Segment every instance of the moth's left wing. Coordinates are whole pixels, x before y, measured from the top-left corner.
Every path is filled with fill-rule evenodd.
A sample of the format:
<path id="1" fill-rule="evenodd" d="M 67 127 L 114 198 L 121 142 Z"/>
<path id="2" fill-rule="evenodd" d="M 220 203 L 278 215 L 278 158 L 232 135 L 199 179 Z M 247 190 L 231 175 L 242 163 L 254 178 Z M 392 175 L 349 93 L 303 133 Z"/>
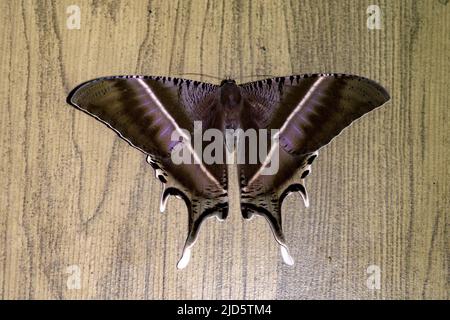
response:
<path id="1" fill-rule="evenodd" d="M 96 79 L 85 83 L 74 89 L 68 97 L 68 102 L 106 124 L 131 145 L 147 155 L 147 160 L 155 170 L 157 178 L 165 185 L 161 198 L 161 211 L 163 211 L 169 195 L 176 195 L 185 201 L 188 211 L 188 234 L 183 254 L 177 267 L 182 268 L 188 263 L 192 247 L 197 238 L 199 228 L 206 217 L 215 216 L 219 219 L 225 219 L 228 211 L 227 180 L 227 170 L 224 164 L 207 165 L 201 162 L 201 154 L 194 150 L 192 137 L 195 120 L 201 121 L 205 129 L 215 126 L 215 117 L 219 112 L 216 100 L 216 92 L 219 86 L 178 78 L 146 76 L 115 76 Z M 180 149 L 191 161 L 175 163 L 172 158 L 172 152 Z M 172 139 L 174 134 L 181 138 L 182 142 Z"/>
<path id="2" fill-rule="evenodd" d="M 309 203 L 304 180 L 311 170 L 311 164 L 318 153 L 319 149 L 328 143 L 352 122 L 366 113 L 380 106 L 390 99 L 386 90 L 374 81 L 359 76 L 340 74 L 307 74 L 301 75 L 268 79 L 240 85 L 245 107 L 242 116 L 245 128 L 277 130 L 273 140 L 269 139 L 270 131 L 264 139 L 259 136 L 258 149 L 261 142 L 268 141 L 268 156 L 256 164 L 237 164 L 240 176 L 241 208 L 244 218 L 250 218 L 252 214 L 263 215 L 267 220 L 280 247 L 283 258 L 286 264 L 293 264 L 293 259 L 290 257 L 282 230 L 281 206 L 284 198 L 292 192 L 299 191 L 307 207 Z"/>

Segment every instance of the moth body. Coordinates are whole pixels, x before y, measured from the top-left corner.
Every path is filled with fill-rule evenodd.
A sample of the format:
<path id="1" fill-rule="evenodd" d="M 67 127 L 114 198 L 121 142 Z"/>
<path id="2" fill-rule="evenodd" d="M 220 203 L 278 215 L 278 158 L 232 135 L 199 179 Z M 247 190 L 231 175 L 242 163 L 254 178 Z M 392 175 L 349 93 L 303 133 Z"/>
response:
<path id="1" fill-rule="evenodd" d="M 224 113 L 224 120 L 223 129 L 231 129 L 235 130 L 241 127 L 240 122 L 241 114 L 243 105 L 243 101 L 241 91 L 234 80 L 223 80 L 220 87 L 219 92 L 219 100 L 220 106 Z"/>

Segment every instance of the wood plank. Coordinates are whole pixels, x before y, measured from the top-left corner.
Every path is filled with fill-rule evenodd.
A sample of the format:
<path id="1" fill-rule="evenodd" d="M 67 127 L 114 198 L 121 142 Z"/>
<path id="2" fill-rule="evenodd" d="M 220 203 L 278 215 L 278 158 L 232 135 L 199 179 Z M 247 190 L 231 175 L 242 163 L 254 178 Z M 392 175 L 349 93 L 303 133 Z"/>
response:
<path id="1" fill-rule="evenodd" d="M 448 299 L 449 253 L 448 219 L 450 174 L 449 140 L 450 6 L 446 0 L 420 1 L 377 1 L 382 11 L 382 30 L 369 30 L 366 25 L 368 1 L 201 1 L 87 1 L 14 1 L 1 1 L 0 58 L 0 155 L 0 298 L 5 299 L 92 299 L 169 299 L 197 298 L 220 299 L 340 299 L 344 298 L 367 299 Z M 207 221 L 201 231 L 190 265 L 183 272 L 176 269 L 187 226 L 186 208 L 180 200 L 170 199 L 165 215 L 158 212 L 161 186 L 143 156 L 100 123 L 66 104 L 67 94 L 75 85 L 98 76 L 121 74 L 178 75 L 196 73 L 185 77 L 216 83 L 227 76 L 244 82 L 267 77 L 311 72 L 342 72 L 363 75 L 384 84 L 393 98 L 386 106 L 364 117 L 322 151 L 307 182 L 312 206 L 306 210 L 297 196 L 289 197 L 283 205 L 285 232 L 296 263 L 292 268 L 282 265 L 277 246 L 265 221 L 258 217 L 247 223 L 240 218 L 237 188 L 231 188 L 231 212 L 226 222 Z M 67 6 L 74 4 L 81 8 L 81 29 L 67 29 Z M 367 288 L 368 266 L 379 266 L 381 273 L 381 289 Z M 80 271 L 80 290 L 67 287 L 75 272 Z M 234 168 L 229 176 L 238 178 Z"/>

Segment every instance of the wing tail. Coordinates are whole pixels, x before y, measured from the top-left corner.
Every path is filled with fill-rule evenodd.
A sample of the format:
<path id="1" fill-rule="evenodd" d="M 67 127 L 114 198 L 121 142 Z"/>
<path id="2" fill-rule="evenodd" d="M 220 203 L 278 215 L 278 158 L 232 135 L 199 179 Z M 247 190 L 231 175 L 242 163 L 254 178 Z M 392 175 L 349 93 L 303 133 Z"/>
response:
<path id="1" fill-rule="evenodd" d="M 246 181 L 245 176 L 245 166 L 240 167 L 243 173 L 241 177 L 241 211 L 244 218 L 249 220 L 254 215 L 258 215 L 264 217 L 268 223 L 275 239 L 279 245 L 283 261 L 288 265 L 293 265 L 294 261 L 290 255 L 283 231 L 282 224 L 282 205 L 285 198 L 292 193 L 299 193 L 306 207 L 310 206 L 305 184 L 305 179 L 311 171 L 311 166 L 312 162 L 317 156 L 317 152 L 302 157 L 301 161 L 297 156 L 282 152 L 280 161 L 288 164 L 301 163 L 301 167 L 297 169 L 299 174 L 284 180 L 284 177 L 281 181 L 273 180 L 274 176 L 263 175 L 259 175 L 257 179 L 253 181 Z M 279 170 L 290 170 L 289 166 Z M 278 173 L 283 177 L 283 173 Z"/>
<path id="2" fill-rule="evenodd" d="M 258 215 L 264 217 L 268 223 L 275 239 L 279 245 L 281 254 L 284 262 L 288 265 L 293 265 L 295 260 L 290 256 L 289 251 L 282 228 L 282 221 L 281 208 L 283 199 L 277 193 L 268 193 L 270 194 L 265 194 L 246 200 L 241 203 L 241 208 L 242 214 L 245 219 L 251 219 L 254 215 Z"/>
<path id="3" fill-rule="evenodd" d="M 173 189 L 173 194 L 181 195 L 188 209 L 188 232 L 183 250 L 182 255 L 177 265 L 177 269 L 183 269 L 188 265 L 192 253 L 192 249 L 198 237 L 199 230 L 203 222 L 208 218 L 215 217 L 219 220 L 224 220 L 228 213 L 228 202 L 221 198 L 215 199 L 209 199 L 202 197 L 191 196 Z"/>

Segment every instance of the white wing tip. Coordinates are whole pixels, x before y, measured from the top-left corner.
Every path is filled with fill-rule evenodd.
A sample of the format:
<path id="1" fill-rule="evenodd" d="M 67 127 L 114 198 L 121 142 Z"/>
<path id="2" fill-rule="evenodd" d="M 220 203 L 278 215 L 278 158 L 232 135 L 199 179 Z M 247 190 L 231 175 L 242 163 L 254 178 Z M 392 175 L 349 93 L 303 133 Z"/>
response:
<path id="1" fill-rule="evenodd" d="M 183 252 L 182 256 L 177 265 L 177 268 L 180 269 L 184 269 L 189 263 L 191 255 L 191 248 L 185 248 Z"/>
<path id="2" fill-rule="evenodd" d="M 280 245 L 280 249 L 281 253 L 284 263 L 290 266 L 294 265 L 294 261 L 292 257 L 289 252 L 288 248 L 286 246 L 282 245 Z"/>
<path id="3" fill-rule="evenodd" d="M 307 209 L 310 205 L 309 198 L 307 197 L 302 200 L 304 200 L 304 204 Z"/>
<path id="4" fill-rule="evenodd" d="M 161 196 L 160 205 L 160 212 L 163 213 L 164 213 L 164 212 L 166 208 L 168 197 L 169 196 L 164 196 L 164 191 L 163 191 Z"/>
<path id="5" fill-rule="evenodd" d="M 306 188 L 304 184 L 302 184 L 304 189 L 304 192 L 300 191 L 299 192 L 303 200 L 305 206 L 307 209 L 310 205 L 309 198 Z"/>

